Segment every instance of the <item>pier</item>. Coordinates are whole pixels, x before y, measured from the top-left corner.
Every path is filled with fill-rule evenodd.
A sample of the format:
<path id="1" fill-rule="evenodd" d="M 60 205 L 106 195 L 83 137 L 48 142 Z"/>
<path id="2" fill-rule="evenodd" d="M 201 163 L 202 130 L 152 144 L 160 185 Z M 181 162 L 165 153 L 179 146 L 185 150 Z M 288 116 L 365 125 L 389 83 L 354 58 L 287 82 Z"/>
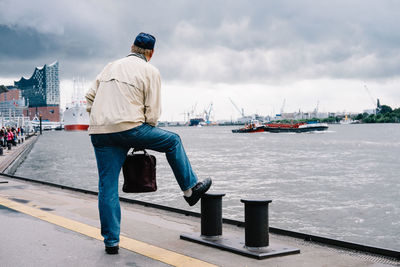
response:
<path id="1" fill-rule="evenodd" d="M 17 177 L 12 175 L 12 168 L 16 168 L 33 146 L 37 136 L 33 136 L 0 157 L 1 172 L 11 173 L 0 175 L 0 231 L 1 235 L 0 250 L 0 266 L 172 266 L 322 266 L 398 266 L 400 262 L 399 255 L 394 252 L 392 257 L 331 244 L 322 240 L 316 241 L 317 237 L 305 237 L 298 234 L 279 233 L 270 226 L 269 243 L 298 248 L 301 253 L 262 259 L 256 259 L 181 239 L 182 234 L 197 236 L 209 229 L 202 229 L 200 214 L 193 213 L 143 202 L 121 199 L 122 220 L 121 231 L 120 255 L 105 255 L 99 224 L 96 192 L 43 182 L 35 181 L 34 177 Z M 211 235 L 222 235 L 226 238 L 237 239 L 245 245 L 245 229 L 241 223 L 225 220 L 212 231 Z"/>
<path id="2" fill-rule="evenodd" d="M 16 168 L 22 163 L 25 158 L 31 150 L 38 137 L 36 134 L 30 134 L 32 135 L 27 135 L 23 137 L 20 137 L 18 142 L 16 146 L 4 147 L 2 155 L 0 155 L 0 172 L 3 173 L 11 174 L 15 173 Z"/>

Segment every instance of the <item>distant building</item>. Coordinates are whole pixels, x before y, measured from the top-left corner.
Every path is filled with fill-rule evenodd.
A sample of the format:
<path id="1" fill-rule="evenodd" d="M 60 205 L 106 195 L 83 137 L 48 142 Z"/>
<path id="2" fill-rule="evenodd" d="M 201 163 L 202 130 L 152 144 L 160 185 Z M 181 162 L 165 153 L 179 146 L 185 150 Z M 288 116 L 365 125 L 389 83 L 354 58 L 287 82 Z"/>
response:
<path id="1" fill-rule="evenodd" d="M 56 121 L 60 121 L 60 99 L 59 76 L 59 65 L 57 60 L 54 63 L 40 67 L 36 67 L 30 79 L 26 79 L 23 77 L 18 81 L 14 81 L 14 86 L 21 90 L 22 96 L 27 101 L 28 109 L 27 114 L 32 120 L 35 116 L 39 117 L 41 115 L 43 120 Z"/>
<path id="2" fill-rule="evenodd" d="M 3 117 L 20 117 L 26 115 L 27 108 L 25 100 L 22 96 L 21 90 L 14 86 L 1 86 L 0 93 L 0 115 Z"/>

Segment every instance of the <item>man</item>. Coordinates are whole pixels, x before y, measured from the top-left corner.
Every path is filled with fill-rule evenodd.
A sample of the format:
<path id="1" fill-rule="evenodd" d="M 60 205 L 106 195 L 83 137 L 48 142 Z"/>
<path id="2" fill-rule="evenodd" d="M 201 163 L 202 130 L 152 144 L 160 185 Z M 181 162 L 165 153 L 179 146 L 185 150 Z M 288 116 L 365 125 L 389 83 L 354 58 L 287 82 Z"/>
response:
<path id="1" fill-rule="evenodd" d="M 119 246 L 120 222 L 121 217 L 118 193 L 118 180 L 121 168 L 126 158 L 128 150 L 132 147 L 139 149 L 149 149 L 166 153 L 166 157 L 173 171 L 175 177 L 184 194 L 184 198 L 190 206 L 195 205 L 198 201 L 211 186 L 211 179 L 208 178 L 199 183 L 197 177 L 193 171 L 182 144 L 180 137 L 176 134 L 156 127 L 161 111 L 160 89 L 161 81 L 159 72 L 155 67 L 148 63 L 154 54 L 155 37 L 146 33 L 141 33 L 136 37 L 130 53 L 127 57 L 109 63 L 98 76 L 86 95 L 87 103 L 87 110 L 90 114 L 90 121 L 89 132 L 95 153 L 99 176 L 99 189 L 98 204 L 101 226 L 101 233 L 104 238 L 105 249 L 108 254 L 117 254 Z"/>

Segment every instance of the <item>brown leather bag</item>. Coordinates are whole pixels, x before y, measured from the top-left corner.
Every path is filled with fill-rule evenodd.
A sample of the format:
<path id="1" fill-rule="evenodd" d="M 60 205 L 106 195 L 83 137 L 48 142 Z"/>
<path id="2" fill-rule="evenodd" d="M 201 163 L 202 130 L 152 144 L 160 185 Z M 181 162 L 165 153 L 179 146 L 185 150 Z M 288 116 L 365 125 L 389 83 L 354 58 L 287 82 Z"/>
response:
<path id="1" fill-rule="evenodd" d="M 136 193 L 153 192 L 157 190 L 156 177 L 156 160 L 155 156 L 148 154 L 146 150 L 143 150 L 143 154 L 139 153 L 135 154 L 136 150 L 133 150 L 131 154 L 128 154 L 123 166 L 124 183 L 122 189 L 123 192 L 128 193 Z"/>

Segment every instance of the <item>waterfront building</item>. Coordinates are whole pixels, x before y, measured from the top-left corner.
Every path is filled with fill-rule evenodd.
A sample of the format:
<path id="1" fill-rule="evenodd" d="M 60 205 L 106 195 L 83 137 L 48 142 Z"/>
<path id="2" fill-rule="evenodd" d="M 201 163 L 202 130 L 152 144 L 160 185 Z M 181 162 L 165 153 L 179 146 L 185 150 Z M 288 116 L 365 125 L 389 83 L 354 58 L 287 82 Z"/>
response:
<path id="1" fill-rule="evenodd" d="M 0 85 L 0 127 L 6 126 L 13 127 L 23 127 L 28 130 L 26 123 L 28 123 L 29 119 L 28 117 L 24 117 L 28 109 L 26 102 L 22 94 L 21 90 L 14 86 L 8 86 Z"/>
<path id="2" fill-rule="evenodd" d="M 284 119 L 292 120 L 311 119 L 320 119 L 327 118 L 329 117 L 329 113 L 325 112 L 318 112 L 314 110 L 315 111 L 307 112 L 303 112 L 300 110 L 297 112 L 289 113 L 285 113 L 279 114 L 279 118 L 278 116 L 274 119 L 279 119 L 277 120 Z"/>
<path id="3" fill-rule="evenodd" d="M 22 93 L 21 90 L 14 86 L 2 86 L 2 90 L 0 90 L 0 112 L 1 116 L 14 117 L 19 117 L 24 115 L 27 110 L 28 107 L 26 105 L 25 99 L 26 98 L 22 97 Z"/>
<path id="4" fill-rule="evenodd" d="M 42 120 L 55 121 L 60 121 L 60 107 L 59 109 L 60 101 L 59 74 L 59 65 L 57 60 L 54 63 L 40 67 L 36 67 L 31 77 L 28 80 L 23 77 L 18 81 L 14 81 L 14 86 L 21 90 L 22 96 L 26 99 L 28 107 L 27 115 L 32 119 L 36 116 L 37 117 L 42 116 Z"/>

